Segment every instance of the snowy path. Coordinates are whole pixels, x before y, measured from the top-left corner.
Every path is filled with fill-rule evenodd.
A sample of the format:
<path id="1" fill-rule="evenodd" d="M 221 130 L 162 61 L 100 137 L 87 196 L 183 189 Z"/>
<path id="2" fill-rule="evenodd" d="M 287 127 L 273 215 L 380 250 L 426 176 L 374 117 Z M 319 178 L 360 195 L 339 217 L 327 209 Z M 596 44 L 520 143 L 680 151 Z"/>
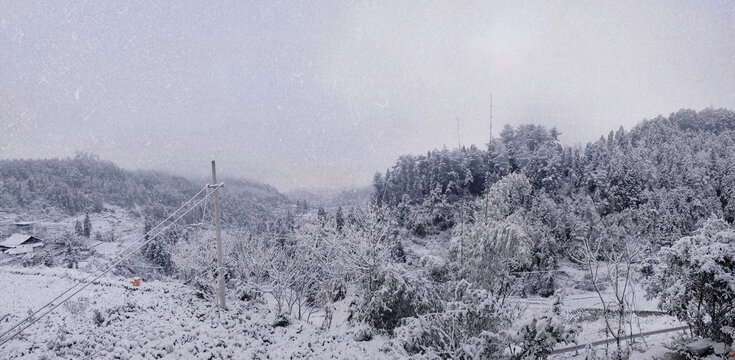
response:
<path id="1" fill-rule="evenodd" d="M 605 324 L 602 315 L 602 308 L 599 297 L 595 294 L 574 294 L 564 299 L 565 318 L 571 323 L 575 323 L 581 326 L 582 330 L 578 338 L 578 344 L 589 343 L 606 339 Z M 655 306 L 655 302 L 643 300 L 638 303 L 637 314 L 633 318 L 633 333 L 637 333 L 669 329 L 685 325 L 673 317 L 662 313 Z M 527 309 L 523 317 L 529 317 L 535 314 L 542 314 L 549 311 L 553 308 L 553 298 L 530 298 L 528 299 L 520 299 L 519 303 Z M 664 340 L 672 336 L 662 335 L 656 337 Z M 606 298 L 611 294 L 605 292 Z M 628 327 L 626 331 L 630 332 Z"/>

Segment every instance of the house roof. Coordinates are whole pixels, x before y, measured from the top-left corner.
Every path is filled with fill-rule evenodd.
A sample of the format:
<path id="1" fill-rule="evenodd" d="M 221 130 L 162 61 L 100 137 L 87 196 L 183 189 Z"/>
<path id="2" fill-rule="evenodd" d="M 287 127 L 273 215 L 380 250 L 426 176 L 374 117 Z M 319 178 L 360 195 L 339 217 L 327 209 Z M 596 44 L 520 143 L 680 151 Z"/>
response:
<path id="1" fill-rule="evenodd" d="M 30 221 L 18 221 L 20 222 L 15 222 L 12 224 L 17 225 L 22 225 L 20 226 L 31 225 L 35 223 L 31 221 Z"/>
<path id="2" fill-rule="evenodd" d="M 22 234 L 13 234 L 4 241 L 4 242 L 0 243 L 0 246 L 5 247 L 11 248 L 16 247 L 31 239 L 38 239 L 30 235 Z"/>

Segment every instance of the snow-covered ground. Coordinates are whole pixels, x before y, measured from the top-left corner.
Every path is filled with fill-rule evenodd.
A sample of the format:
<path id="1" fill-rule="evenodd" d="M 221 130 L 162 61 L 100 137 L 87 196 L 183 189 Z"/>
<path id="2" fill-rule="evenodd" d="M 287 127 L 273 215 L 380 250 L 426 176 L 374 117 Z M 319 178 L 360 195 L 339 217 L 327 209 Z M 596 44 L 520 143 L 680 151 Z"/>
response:
<path id="1" fill-rule="evenodd" d="M 129 286 L 130 279 L 111 275 L 101 279 L 3 347 L 2 358 L 20 358 L 35 359 L 42 355 L 51 358 L 183 358 L 310 358 L 402 358 L 407 355 L 385 336 L 375 336 L 371 341 L 357 341 L 357 329 L 347 323 L 349 297 L 337 304 L 332 328 L 321 330 L 321 314 L 312 315 L 311 323 L 294 320 L 290 326 L 282 327 L 273 326 L 276 316 L 268 298 L 264 303 L 241 301 L 232 296 L 229 300 L 231 311 L 219 314 L 212 300 L 197 298 L 191 288 L 175 280 L 144 282 L 140 288 Z M 85 246 L 94 250 L 78 270 L 43 267 L 20 268 L 19 258 L 2 255 L 0 270 L 0 286 L 6 290 L 0 297 L 0 332 L 6 329 L 88 275 L 84 272 L 98 269 L 143 232 L 135 215 L 120 209 L 91 215 L 94 232 L 115 232 L 116 242 L 100 242 L 90 239 Z M 595 292 L 578 289 L 574 284 L 582 280 L 586 271 L 572 264 L 563 264 L 557 277 L 558 283 L 567 293 L 564 299 L 564 319 L 581 327 L 577 343 L 582 344 L 607 339 L 599 296 Z M 679 321 L 658 311 L 655 300 L 646 300 L 641 285 L 635 285 L 636 314 L 633 319 L 633 333 L 683 326 Z M 426 259 L 441 259 L 447 256 L 447 235 L 443 234 L 406 244 L 409 265 L 418 266 Z M 553 298 L 532 297 L 514 300 L 524 311 L 521 320 L 550 312 L 553 306 Z M 646 338 L 635 354 L 637 358 L 649 348 L 660 350 L 660 346 L 670 341 L 676 334 L 668 333 Z M 77 217 L 40 220 L 44 227 L 59 233 L 72 230 Z M 584 358 L 581 352 L 556 355 L 557 359 Z M 612 290 L 608 287 L 602 294 L 605 299 L 612 299 Z"/>
<path id="2" fill-rule="evenodd" d="M 212 300 L 197 298 L 189 287 L 175 281 L 161 281 L 145 282 L 138 288 L 131 286 L 127 278 L 111 276 L 103 278 L 27 330 L 3 348 L 3 358 L 35 359 L 42 355 L 52 358 L 111 358 L 128 359 L 165 357 L 206 359 L 224 357 L 244 359 L 257 358 L 285 359 L 290 358 L 404 358 L 404 354 L 385 337 L 377 336 L 369 341 L 356 341 L 356 330 L 345 321 L 346 304 L 339 304 L 331 330 L 320 330 L 320 321 L 305 322 L 293 320 L 293 324 L 285 327 L 273 327 L 276 317 L 267 304 L 240 301 L 233 296 L 229 298 L 230 311 L 219 314 Z M 87 275 L 83 271 L 57 268 L 25 268 L 6 266 L 0 268 L 0 284 L 6 289 L 0 307 L 0 329 L 6 329 Z M 581 325 L 580 344 L 605 338 L 604 324 L 599 316 L 568 315 L 568 320 Z M 573 294 L 566 298 L 567 314 L 580 314 L 600 307 L 595 294 Z M 680 326 L 679 322 L 666 315 L 640 316 L 640 330 L 635 320 L 634 332 Z M 553 301 L 543 298 L 517 299 L 526 308 L 525 317 L 549 311 Z M 673 334 L 664 334 L 647 339 L 641 348 L 656 347 L 670 340 Z M 556 356 L 557 359 L 582 358 L 581 352 L 576 356 L 572 353 Z M 95 311 L 102 315 L 95 322 Z M 647 308 L 651 303 L 644 303 L 641 308 Z"/>
<path id="3" fill-rule="evenodd" d="M 336 359 L 395 358 L 404 357 L 392 348 L 386 338 L 378 336 L 369 341 L 355 341 L 355 333 L 345 324 L 334 323 L 331 329 L 323 331 L 315 324 L 297 321 L 286 327 L 274 327 L 275 315 L 264 305 L 229 299 L 230 311 L 219 314 L 211 300 L 197 298 L 187 286 L 177 282 L 145 282 L 138 289 L 129 285 L 129 279 L 110 277 L 100 280 L 14 339 L 2 349 L 3 359 L 74 358 L 95 358 L 138 359 L 159 357 L 204 359 L 219 358 L 252 359 L 332 358 Z M 0 267 L 0 282 L 7 290 L 0 305 L 0 328 L 7 329 L 27 314 L 29 310 L 36 309 L 87 275 L 77 270 L 53 268 L 30 268 Z M 101 319 L 95 320 L 95 311 L 101 313 Z"/>
<path id="4" fill-rule="evenodd" d="M 127 359 L 154 358 L 190 358 L 199 359 L 222 358 L 250 359 L 333 358 L 338 359 L 399 358 L 385 337 L 375 336 L 369 341 L 355 341 L 357 330 L 346 323 L 347 304 L 338 304 L 331 329 L 320 330 L 319 313 L 312 317 L 311 323 L 296 320 L 288 327 L 273 326 L 276 318 L 267 299 L 262 303 L 243 302 L 232 295 L 228 302 L 230 310 L 220 315 L 212 300 L 198 298 L 188 286 L 174 280 L 145 282 L 138 288 L 130 285 L 130 279 L 110 275 L 102 278 L 2 347 L 2 359 L 73 358 L 104 358 Z M 91 250 L 89 258 L 79 264 L 79 270 L 43 267 L 20 268 L 21 257 L 0 254 L 4 265 L 0 267 L 0 287 L 10 290 L 0 295 L 0 331 L 5 331 L 26 316 L 87 276 L 88 272 L 97 270 L 142 234 L 142 227 L 136 216 L 127 211 L 118 208 L 90 215 L 93 233 L 114 231 L 116 242 L 95 241 L 94 236 L 83 245 Z M 74 223 L 83 218 L 58 216 L 54 217 L 37 217 L 36 230 L 51 239 L 74 229 Z M 18 215 L 3 213 L 0 220 L 9 225 Z M 56 251 L 51 244 L 34 256 Z"/>
<path id="5" fill-rule="evenodd" d="M 600 296 L 596 292 L 579 289 L 577 285 L 581 282 L 588 271 L 581 266 L 567 262 L 560 264 L 559 273 L 556 273 L 557 285 L 564 290 L 563 305 L 564 312 L 563 317 L 569 324 L 579 325 L 581 330 L 578 334 L 577 344 L 585 344 L 613 338 L 607 334 L 605 321 L 602 315 L 602 308 Z M 645 290 L 638 280 L 631 288 L 626 289 L 627 298 L 634 304 L 635 314 L 631 316 L 632 329 L 626 325 L 625 334 L 637 334 L 651 331 L 676 328 L 687 325 L 672 316 L 662 313 L 657 307 L 657 299 L 646 299 Z M 421 262 L 417 259 L 439 259 L 448 257 L 447 241 L 449 241 L 447 232 L 439 235 L 427 237 L 419 242 L 405 243 L 410 261 Z M 523 311 L 519 322 L 552 312 L 554 297 L 546 298 L 535 296 L 513 300 Z M 634 347 L 635 357 L 644 358 L 650 348 L 660 352 L 662 344 L 668 344 L 679 334 L 672 332 L 636 339 Z M 584 359 L 584 353 L 580 351 L 551 356 L 556 359 Z M 603 299 L 609 304 L 615 297 L 612 287 L 607 286 L 601 293 Z M 595 349 L 600 353 L 604 353 L 604 346 L 599 346 Z M 559 345 L 557 349 L 570 347 L 575 344 Z M 615 329 L 617 324 L 613 324 Z"/>

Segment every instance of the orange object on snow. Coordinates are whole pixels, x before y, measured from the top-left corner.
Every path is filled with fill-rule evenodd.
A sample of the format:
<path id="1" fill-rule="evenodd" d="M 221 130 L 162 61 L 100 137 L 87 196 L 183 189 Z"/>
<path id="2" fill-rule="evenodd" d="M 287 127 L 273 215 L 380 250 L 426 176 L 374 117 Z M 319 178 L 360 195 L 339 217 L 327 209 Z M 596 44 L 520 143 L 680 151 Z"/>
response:
<path id="1" fill-rule="evenodd" d="M 139 277 L 137 277 L 133 279 L 133 281 L 129 282 L 134 286 L 140 286 L 141 280 Z"/>

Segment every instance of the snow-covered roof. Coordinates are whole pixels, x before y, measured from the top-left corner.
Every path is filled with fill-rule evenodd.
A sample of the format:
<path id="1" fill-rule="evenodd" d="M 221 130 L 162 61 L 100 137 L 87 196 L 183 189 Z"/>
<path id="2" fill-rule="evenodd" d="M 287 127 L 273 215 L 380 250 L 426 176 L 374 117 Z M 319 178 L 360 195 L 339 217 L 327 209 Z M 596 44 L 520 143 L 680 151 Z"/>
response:
<path id="1" fill-rule="evenodd" d="M 13 234 L 3 242 L 1 244 L 0 242 L 0 247 L 2 247 L 13 248 L 18 246 L 29 240 L 34 239 L 36 238 L 32 236 L 24 234 Z"/>
<path id="2" fill-rule="evenodd" d="M 17 225 L 22 225 L 20 226 L 31 225 L 35 223 L 31 221 L 30 221 L 18 221 L 20 222 L 15 222 L 12 224 Z"/>

